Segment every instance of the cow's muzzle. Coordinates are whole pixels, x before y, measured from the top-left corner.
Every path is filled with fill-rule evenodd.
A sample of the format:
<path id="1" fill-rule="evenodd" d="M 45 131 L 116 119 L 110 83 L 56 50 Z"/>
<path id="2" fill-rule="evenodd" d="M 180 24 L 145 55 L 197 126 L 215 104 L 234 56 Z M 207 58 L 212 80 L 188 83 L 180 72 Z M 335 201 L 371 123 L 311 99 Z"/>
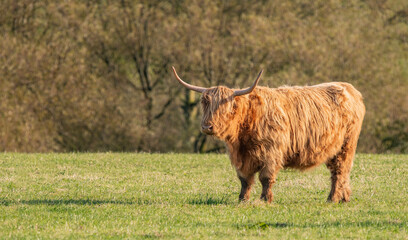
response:
<path id="1" fill-rule="evenodd" d="M 201 131 L 206 134 L 211 135 L 215 134 L 214 133 L 214 130 L 212 125 L 202 125 L 201 127 Z"/>

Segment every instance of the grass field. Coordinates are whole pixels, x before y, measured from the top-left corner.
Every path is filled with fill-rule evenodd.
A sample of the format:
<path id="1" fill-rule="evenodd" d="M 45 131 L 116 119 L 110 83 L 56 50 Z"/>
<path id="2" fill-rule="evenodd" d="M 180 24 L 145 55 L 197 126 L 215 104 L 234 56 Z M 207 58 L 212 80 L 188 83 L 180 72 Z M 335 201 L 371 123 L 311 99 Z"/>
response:
<path id="1" fill-rule="evenodd" d="M 249 203 L 238 204 L 239 183 L 226 155 L 162 154 L 124 154 L 118 153 L 84 154 L 25 154 L 3 153 L 0 157 L 0 238 L 87 238 L 186 239 L 238 239 L 305 239 L 328 238 L 377 239 L 408 239 L 408 155 L 374 155 L 360 154 L 356 157 L 351 179 L 353 193 L 350 203 L 342 204 L 325 203 L 329 190 L 329 172 L 324 166 L 305 172 L 286 170 L 280 172 L 274 190 L 274 202 L 269 205 L 258 200 L 261 191 L 258 181 L 255 187 Z"/>

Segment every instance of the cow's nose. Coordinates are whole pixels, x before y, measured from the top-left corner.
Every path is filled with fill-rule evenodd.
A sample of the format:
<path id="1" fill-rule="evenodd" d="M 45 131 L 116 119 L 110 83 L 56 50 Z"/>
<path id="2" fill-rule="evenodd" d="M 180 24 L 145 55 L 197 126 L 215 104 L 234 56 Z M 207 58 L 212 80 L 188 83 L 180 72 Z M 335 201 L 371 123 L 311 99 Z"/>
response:
<path id="1" fill-rule="evenodd" d="M 211 125 L 202 125 L 202 132 L 203 132 L 207 134 L 213 134 L 213 126 Z"/>

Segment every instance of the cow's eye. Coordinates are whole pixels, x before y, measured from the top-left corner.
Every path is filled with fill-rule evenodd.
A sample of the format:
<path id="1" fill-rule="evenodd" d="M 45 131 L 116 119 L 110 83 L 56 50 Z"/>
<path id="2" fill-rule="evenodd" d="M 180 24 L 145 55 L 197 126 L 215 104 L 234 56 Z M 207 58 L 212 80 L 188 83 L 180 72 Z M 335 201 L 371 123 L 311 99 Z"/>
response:
<path id="1" fill-rule="evenodd" d="M 209 97 L 207 96 L 203 96 L 201 100 L 202 103 L 204 104 L 208 104 L 209 102 Z"/>

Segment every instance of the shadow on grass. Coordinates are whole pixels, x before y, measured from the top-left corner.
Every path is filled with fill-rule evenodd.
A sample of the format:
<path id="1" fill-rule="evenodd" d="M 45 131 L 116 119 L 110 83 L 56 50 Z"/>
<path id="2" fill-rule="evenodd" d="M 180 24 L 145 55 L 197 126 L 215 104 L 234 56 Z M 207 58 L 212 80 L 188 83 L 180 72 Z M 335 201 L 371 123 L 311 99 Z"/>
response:
<path id="1" fill-rule="evenodd" d="M 319 224 L 311 223 L 300 224 L 286 223 L 281 223 L 277 222 L 275 223 L 267 222 L 263 222 L 244 224 L 236 226 L 239 229 L 258 229 L 265 230 L 271 228 L 271 229 L 275 228 L 323 228 L 332 227 L 336 228 L 341 227 L 385 227 L 389 226 L 403 228 L 407 225 L 401 221 L 373 221 L 351 222 L 345 222 L 335 221 L 333 222 L 328 222 Z"/>
<path id="2" fill-rule="evenodd" d="M 228 205 L 233 204 L 232 202 L 227 199 L 228 198 L 227 196 L 217 197 L 209 195 L 205 195 L 203 196 L 201 195 L 189 200 L 188 203 L 192 205 Z"/>
<path id="3" fill-rule="evenodd" d="M 67 205 L 103 205 L 107 204 L 118 205 L 143 205 L 162 204 L 163 200 L 159 198 L 156 200 L 136 198 L 134 199 L 117 200 L 103 199 L 45 199 L 23 199 L 19 200 L 1 199 L 0 197 L 0 206 L 19 205 L 46 205 L 50 206 Z M 197 197 L 188 199 L 187 203 L 191 205 L 227 205 L 236 204 L 236 202 L 231 200 L 226 196 L 219 197 L 208 195 L 198 195 Z"/>
<path id="4" fill-rule="evenodd" d="M 261 222 L 257 222 L 259 223 L 251 224 L 239 225 L 238 228 L 251 229 L 262 229 L 264 230 L 268 228 L 282 228 L 295 226 L 293 224 L 289 223 L 278 223 L 280 222 L 275 223 Z"/>
<path id="5" fill-rule="evenodd" d="M 0 200 L 0 205 L 6 206 L 13 205 L 21 204 L 30 205 L 102 205 L 106 204 L 123 205 L 147 205 L 154 204 L 148 200 L 143 199 L 127 200 L 104 200 L 82 199 L 33 199 L 31 200 L 20 200 L 16 201 L 4 200 Z"/>

